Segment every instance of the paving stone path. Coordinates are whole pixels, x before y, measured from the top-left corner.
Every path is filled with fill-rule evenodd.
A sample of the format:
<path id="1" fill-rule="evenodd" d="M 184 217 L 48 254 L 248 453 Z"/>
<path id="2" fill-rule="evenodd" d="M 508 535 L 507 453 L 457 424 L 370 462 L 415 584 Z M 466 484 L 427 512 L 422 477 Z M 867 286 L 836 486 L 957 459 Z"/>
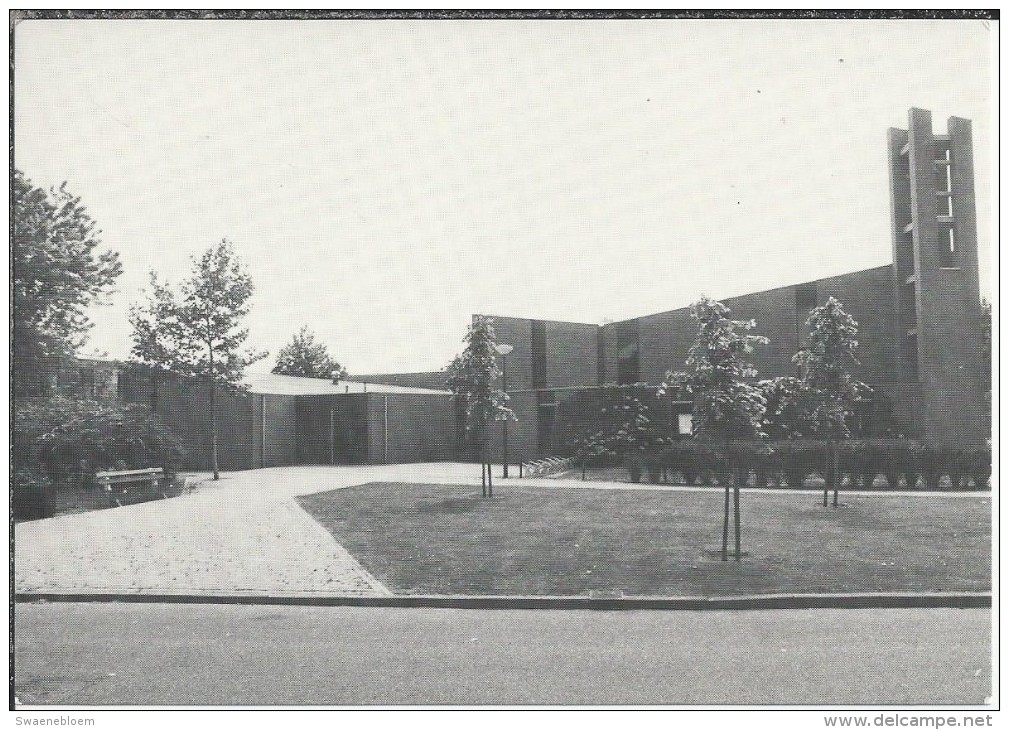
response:
<path id="1" fill-rule="evenodd" d="M 295 503 L 294 496 L 372 481 L 422 477 L 430 480 L 471 481 L 472 466 L 455 465 L 412 467 L 405 466 L 324 468 L 300 467 L 224 474 L 220 482 L 201 482 L 193 494 L 131 506 L 18 524 L 15 529 L 15 587 L 18 592 L 73 591 L 179 592 L 334 593 L 345 595 L 389 595 L 389 591 L 363 568 L 330 534 Z"/>

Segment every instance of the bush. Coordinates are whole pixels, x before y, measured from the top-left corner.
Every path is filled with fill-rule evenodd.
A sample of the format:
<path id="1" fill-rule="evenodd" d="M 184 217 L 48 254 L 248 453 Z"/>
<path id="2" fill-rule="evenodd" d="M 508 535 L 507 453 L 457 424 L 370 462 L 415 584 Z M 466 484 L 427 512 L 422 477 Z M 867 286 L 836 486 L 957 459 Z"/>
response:
<path id="1" fill-rule="evenodd" d="M 955 469 L 952 465 L 957 462 L 957 453 L 951 450 L 926 446 L 920 446 L 917 454 L 918 466 L 918 471 L 925 489 L 935 491 L 940 490 L 942 477 Z M 951 474 L 950 479 L 952 484 L 953 478 Z"/>
<path id="2" fill-rule="evenodd" d="M 32 474 L 43 474 L 55 487 L 73 477 L 80 485 L 94 472 L 109 469 L 162 467 L 169 476 L 181 469 L 185 456 L 184 448 L 173 432 L 145 405 L 53 398 L 49 399 L 23 399 L 15 402 L 14 435 L 16 468 Z"/>
<path id="3" fill-rule="evenodd" d="M 904 439 L 872 439 L 852 443 L 850 458 L 855 462 L 848 468 L 854 468 L 866 477 L 871 473 L 873 480 L 878 473 L 885 477 L 889 489 L 895 490 L 900 488 L 902 478 L 908 489 L 915 489 L 917 485 L 917 471 L 921 453 L 921 446 L 916 442 Z"/>
<path id="4" fill-rule="evenodd" d="M 897 489 L 902 467 L 908 460 L 908 449 L 913 447 L 913 443 L 897 439 L 852 439 L 839 441 L 839 470 L 842 475 L 847 474 L 850 487 L 872 488 L 877 476 L 882 475 L 887 476 L 889 487 Z M 894 473 L 895 464 L 901 467 Z M 890 481 L 892 471 L 895 481 Z"/>
<path id="5" fill-rule="evenodd" d="M 831 446 L 829 441 L 798 439 L 769 442 L 729 442 L 725 447 L 692 440 L 675 441 L 659 450 L 630 454 L 622 462 L 630 470 L 632 481 L 639 481 L 646 472 L 652 481 L 658 481 L 662 472 L 679 473 L 686 484 L 695 484 L 702 475 L 709 481 L 723 481 L 715 476 L 732 469 L 741 472 L 741 484 L 748 483 L 752 473 L 754 486 L 787 484 L 791 488 L 801 488 L 806 478 L 812 474 L 826 475 Z M 851 488 L 872 489 L 877 475 L 885 475 L 889 489 L 918 489 L 919 476 L 924 489 L 938 490 L 943 488 L 943 477 L 949 476 L 952 489 L 968 488 L 972 481 L 974 489 L 987 489 L 991 470 L 991 447 L 963 450 L 926 446 L 910 439 L 844 439 L 838 442 L 839 468 L 839 483 Z"/>
<path id="6" fill-rule="evenodd" d="M 768 445 L 772 453 L 768 460 L 769 469 L 784 477 L 789 488 L 798 489 L 803 488 L 805 479 L 811 474 L 825 472 L 829 454 L 829 445 L 823 441 L 804 439 L 774 442 Z"/>
<path id="7" fill-rule="evenodd" d="M 992 452 L 990 445 L 961 454 L 962 464 L 965 471 L 973 482 L 974 489 L 985 490 L 989 488 L 989 481 L 992 471 Z"/>
<path id="8" fill-rule="evenodd" d="M 12 488 L 12 507 L 14 520 L 31 520 L 52 517 L 55 513 L 55 506 L 51 491 L 51 483 L 46 476 L 25 468 L 16 468 Z"/>
<path id="9" fill-rule="evenodd" d="M 655 395 L 642 386 L 619 386 L 609 385 L 593 393 L 594 401 L 578 401 L 583 417 L 579 419 L 584 430 L 577 436 L 568 440 L 563 451 L 572 454 L 577 465 L 594 467 L 624 465 L 629 469 L 631 480 L 638 483 L 653 453 L 669 440 L 663 427 L 653 421 L 651 402 Z M 650 470 L 652 479 L 658 482 L 658 475 Z"/>
<path id="10" fill-rule="evenodd" d="M 707 481 L 718 467 L 718 460 L 713 450 L 705 443 L 692 440 L 681 440 L 673 442 L 661 450 L 653 454 L 652 459 L 664 470 L 680 474 L 685 484 L 694 485 L 700 477 L 704 477 Z"/>

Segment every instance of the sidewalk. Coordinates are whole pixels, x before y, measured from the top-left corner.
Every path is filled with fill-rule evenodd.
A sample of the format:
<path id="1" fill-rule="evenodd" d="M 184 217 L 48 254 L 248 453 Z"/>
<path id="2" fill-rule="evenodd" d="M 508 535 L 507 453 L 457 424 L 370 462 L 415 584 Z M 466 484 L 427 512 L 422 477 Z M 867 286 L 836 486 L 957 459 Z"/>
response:
<path id="1" fill-rule="evenodd" d="M 326 468 L 298 467 L 223 474 L 220 482 L 201 482 L 193 494 L 125 507 L 18 524 L 15 528 L 15 589 L 19 592 L 97 591 L 114 592 L 266 592 L 271 593 L 316 592 L 346 595 L 388 596 L 388 590 L 363 569 L 343 547 L 297 505 L 293 496 L 381 479 L 401 478 L 406 470 L 396 467 L 376 469 L 369 467 Z"/>

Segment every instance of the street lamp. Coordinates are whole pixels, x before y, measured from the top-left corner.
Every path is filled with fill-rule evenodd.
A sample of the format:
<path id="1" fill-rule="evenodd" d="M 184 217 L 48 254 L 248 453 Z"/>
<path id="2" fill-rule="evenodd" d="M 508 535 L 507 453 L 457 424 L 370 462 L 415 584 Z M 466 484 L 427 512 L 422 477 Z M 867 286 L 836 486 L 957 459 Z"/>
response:
<path id="1" fill-rule="evenodd" d="M 495 348 L 498 354 L 502 355 L 502 390 L 507 396 L 507 355 L 512 352 L 513 346 L 509 344 L 498 344 Z M 508 478 L 508 420 L 506 417 L 503 424 L 503 478 Z"/>

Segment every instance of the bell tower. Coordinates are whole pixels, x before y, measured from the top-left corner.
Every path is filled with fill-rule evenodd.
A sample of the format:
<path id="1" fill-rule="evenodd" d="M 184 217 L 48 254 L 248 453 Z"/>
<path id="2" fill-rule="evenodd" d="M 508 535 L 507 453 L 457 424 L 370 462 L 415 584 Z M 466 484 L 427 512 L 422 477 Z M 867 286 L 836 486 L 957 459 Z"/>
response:
<path id="1" fill-rule="evenodd" d="M 916 420 L 922 432 L 915 435 L 930 443 L 949 446 L 980 444 L 991 432 L 983 394 L 981 321 L 971 122 L 957 117 L 948 118 L 946 134 L 933 133 L 930 111 L 911 108 L 907 130 L 891 128 L 888 133 L 898 358 L 900 377 L 918 396 Z"/>

